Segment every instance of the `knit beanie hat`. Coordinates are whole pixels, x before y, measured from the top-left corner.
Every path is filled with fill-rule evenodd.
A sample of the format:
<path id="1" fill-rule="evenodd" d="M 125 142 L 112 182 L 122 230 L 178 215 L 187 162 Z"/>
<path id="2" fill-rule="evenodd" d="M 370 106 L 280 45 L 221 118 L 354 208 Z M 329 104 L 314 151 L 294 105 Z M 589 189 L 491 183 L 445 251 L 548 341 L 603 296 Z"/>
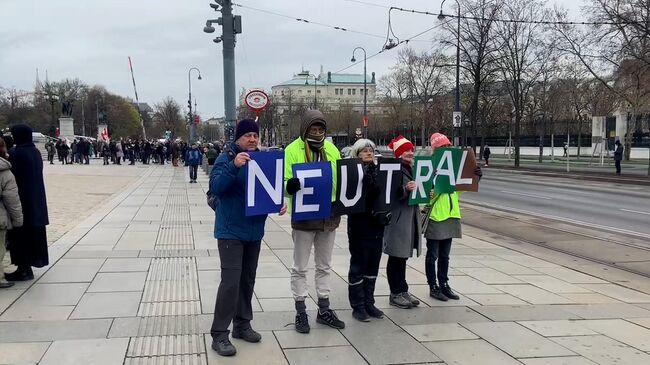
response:
<path id="1" fill-rule="evenodd" d="M 248 133 L 253 132 L 260 134 L 259 133 L 259 128 L 258 123 L 251 119 L 243 119 L 238 122 L 236 129 L 235 136 L 234 140 L 236 141 L 242 136 Z"/>
<path id="2" fill-rule="evenodd" d="M 440 147 L 450 145 L 452 144 L 446 135 L 439 133 L 435 133 L 431 135 L 430 139 L 430 143 L 432 147 Z"/>
<path id="3" fill-rule="evenodd" d="M 414 146 L 411 141 L 400 135 L 394 139 L 388 144 L 388 148 L 394 151 L 394 156 L 397 158 L 401 157 L 403 153 L 414 150 Z"/>

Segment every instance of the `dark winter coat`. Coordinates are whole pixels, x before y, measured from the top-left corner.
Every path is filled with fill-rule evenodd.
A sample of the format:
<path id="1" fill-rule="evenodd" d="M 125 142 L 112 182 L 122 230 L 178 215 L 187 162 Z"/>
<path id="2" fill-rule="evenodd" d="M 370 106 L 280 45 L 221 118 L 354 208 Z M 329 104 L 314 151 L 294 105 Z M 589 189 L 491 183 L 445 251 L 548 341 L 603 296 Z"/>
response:
<path id="1" fill-rule="evenodd" d="M 9 153 L 9 161 L 12 166 L 11 170 L 15 177 L 23 210 L 24 221 L 23 226 L 44 226 L 49 224 L 47 203 L 43 177 L 43 160 L 41 154 L 32 142 L 32 129 L 24 125 L 18 125 L 11 128 L 16 144 Z"/>
<path id="2" fill-rule="evenodd" d="M 374 208 L 380 195 L 380 188 L 377 182 L 377 171 L 375 163 L 364 166 L 364 174 L 363 193 L 365 197 L 366 210 L 362 212 L 348 215 L 348 236 L 350 241 L 357 240 L 374 240 L 383 238 L 385 226 L 379 223 L 379 214 L 385 214 L 385 212 L 375 212 Z"/>
<path id="3" fill-rule="evenodd" d="M 228 239 L 246 241 L 258 241 L 262 239 L 267 215 L 262 215 L 246 217 L 245 212 L 246 180 L 245 168 L 239 168 L 234 165 L 234 156 L 241 151 L 235 143 L 231 143 L 230 150 L 218 156 L 210 175 L 210 193 L 216 195 L 219 202 L 215 211 L 216 218 L 215 220 L 214 237 L 218 239 Z"/>
<path id="4" fill-rule="evenodd" d="M 616 149 L 614 153 L 614 160 L 617 161 L 622 161 L 623 159 L 624 147 L 620 143 L 616 145 Z"/>

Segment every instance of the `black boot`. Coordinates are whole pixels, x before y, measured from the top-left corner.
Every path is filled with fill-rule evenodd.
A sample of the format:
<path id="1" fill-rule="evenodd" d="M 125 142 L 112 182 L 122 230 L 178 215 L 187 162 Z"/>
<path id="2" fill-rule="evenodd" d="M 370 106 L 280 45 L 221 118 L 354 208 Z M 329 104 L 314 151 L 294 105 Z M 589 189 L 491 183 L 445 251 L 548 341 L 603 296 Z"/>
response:
<path id="1" fill-rule="evenodd" d="M 356 306 L 358 307 L 353 307 L 352 316 L 356 319 L 362 322 L 370 322 L 370 317 L 365 308 L 365 306 Z"/>
<path id="2" fill-rule="evenodd" d="M 430 287 L 430 296 L 438 300 L 443 301 L 448 301 L 448 299 L 442 292 L 440 287 L 436 284 L 435 283 L 431 289 Z"/>
<path id="3" fill-rule="evenodd" d="M 365 305 L 365 309 L 369 316 L 376 318 L 383 318 L 384 313 L 380 310 L 374 305 L 375 303 L 374 294 L 376 283 L 376 278 L 373 279 L 369 278 L 364 278 L 363 286 L 364 294 Z"/>
<path id="4" fill-rule="evenodd" d="M 6 273 L 4 278 L 8 281 L 24 281 L 33 280 L 34 276 L 32 270 L 30 266 L 26 267 L 18 267 L 18 269 L 12 273 Z"/>
<path id="5" fill-rule="evenodd" d="M 443 283 L 445 284 L 441 284 L 441 291 L 447 298 L 455 300 L 459 300 L 461 298 L 456 294 L 454 293 L 448 283 Z"/>

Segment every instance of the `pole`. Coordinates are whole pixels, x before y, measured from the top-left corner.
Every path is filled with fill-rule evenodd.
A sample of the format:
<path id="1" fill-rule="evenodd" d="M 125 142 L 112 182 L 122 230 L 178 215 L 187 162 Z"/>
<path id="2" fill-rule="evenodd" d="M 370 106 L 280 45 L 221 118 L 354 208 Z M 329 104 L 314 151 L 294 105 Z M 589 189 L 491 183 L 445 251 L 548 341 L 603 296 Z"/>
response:
<path id="1" fill-rule="evenodd" d="M 570 134 L 568 130 L 567 133 L 567 156 L 566 163 L 567 161 L 566 170 L 568 172 L 570 172 Z"/>
<path id="2" fill-rule="evenodd" d="M 81 109 L 82 127 L 82 135 L 85 136 L 85 124 L 84 107 L 84 100 L 82 97 L 81 102 Z"/>
<path id="3" fill-rule="evenodd" d="M 554 162 L 554 134 L 551 134 L 551 161 Z"/>
<path id="4" fill-rule="evenodd" d="M 455 107 L 454 112 L 461 112 L 460 103 L 460 91 L 459 87 L 460 67 L 460 18 L 461 15 L 460 10 L 460 3 L 456 0 L 458 7 L 457 28 L 456 63 L 456 73 L 455 88 L 456 86 L 455 95 Z M 461 114 L 461 124 L 463 119 Z M 459 140 L 461 139 L 459 132 Z"/>
<path id="5" fill-rule="evenodd" d="M 368 139 L 368 127 L 366 122 L 367 118 L 367 63 L 367 58 L 365 48 L 364 51 L 364 91 L 363 89 L 364 97 L 364 111 L 363 109 L 364 117 L 364 138 Z"/>
<path id="6" fill-rule="evenodd" d="M 226 124 L 230 126 L 234 132 L 236 121 L 236 97 L 235 74 L 235 39 L 234 20 L 232 12 L 232 0 L 223 0 L 222 5 L 222 28 L 223 32 L 222 36 L 223 44 L 223 63 L 224 85 L 224 104 Z"/>
<path id="7" fill-rule="evenodd" d="M 136 100 L 138 114 L 141 126 L 142 135 L 143 139 L 146 139 L 146 133 L 144 125 L 144 123 L 140 110 L 140 108 L 138 96 L 134 75 L 131 58 L 128 56 L 129 65 L 133 83 L 135 96 Z"/>

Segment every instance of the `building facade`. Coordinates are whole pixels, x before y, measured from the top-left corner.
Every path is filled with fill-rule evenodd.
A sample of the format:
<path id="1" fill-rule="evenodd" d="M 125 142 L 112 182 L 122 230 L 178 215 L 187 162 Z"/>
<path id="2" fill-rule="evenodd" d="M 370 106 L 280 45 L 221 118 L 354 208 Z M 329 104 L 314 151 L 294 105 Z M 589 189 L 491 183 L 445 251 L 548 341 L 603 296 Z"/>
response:
<path id="1" fill-rule="evenodd" d="M 376 105 L 376 81 L 374 72 L 366 76 L 366 89 L 364 90 L 364 74 L 341 74 L 329 72 L 325 73 L 322 71 L 317 75 L 312 74 L 308 71 L 304 70 L 297 74 L 291 79 L 273 86 L 271 98 L 281 115 L 291 104 L 296 105 L 301 104 L 310 108 L 314 107 L 327 110 L 338 110 L 342 104 L 350 105 L 355 112 L 363 113 L 364 93 L 367 93 L 367 102 L 368 114 Z"/>

